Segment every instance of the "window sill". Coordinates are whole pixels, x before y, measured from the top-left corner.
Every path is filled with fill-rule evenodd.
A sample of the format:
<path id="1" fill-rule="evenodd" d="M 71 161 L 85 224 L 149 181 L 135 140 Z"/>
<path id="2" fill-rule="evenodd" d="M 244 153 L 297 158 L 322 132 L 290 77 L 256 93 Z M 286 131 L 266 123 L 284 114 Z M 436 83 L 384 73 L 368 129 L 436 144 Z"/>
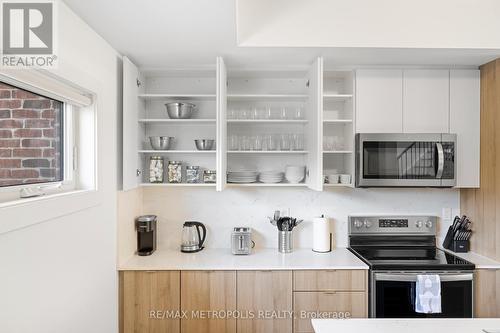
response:
<path id="1" fill-rule="evenodd" d="M 31 198 L 21 199 L 0 203 L 0 213 L 2 216 L 0 223 L 0 234 L 27 227 L 36 224 L 41 223 L 63 216 L 87 209 L 98 205 L 102 202 L 100 192 L 95 190 L 77 190 L 73 191 L 58 193 Z"/>

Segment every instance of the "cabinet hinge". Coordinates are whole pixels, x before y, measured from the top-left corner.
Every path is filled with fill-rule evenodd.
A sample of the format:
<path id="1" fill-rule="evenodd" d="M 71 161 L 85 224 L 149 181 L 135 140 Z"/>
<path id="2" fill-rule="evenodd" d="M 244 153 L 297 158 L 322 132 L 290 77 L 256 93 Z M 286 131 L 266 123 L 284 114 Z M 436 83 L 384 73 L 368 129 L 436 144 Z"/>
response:
<path id="1" fill-rule="evenodd" d="M 136 83 L 137 87 L 140 87 L 142 84 L 140 80 L 136 78 Z"/>
<path id="2" fill-rule="evenodd" d="M 140 169 L 136 169 L 136 176 L 140 176 L 142 172 L 141 171 Z"/>

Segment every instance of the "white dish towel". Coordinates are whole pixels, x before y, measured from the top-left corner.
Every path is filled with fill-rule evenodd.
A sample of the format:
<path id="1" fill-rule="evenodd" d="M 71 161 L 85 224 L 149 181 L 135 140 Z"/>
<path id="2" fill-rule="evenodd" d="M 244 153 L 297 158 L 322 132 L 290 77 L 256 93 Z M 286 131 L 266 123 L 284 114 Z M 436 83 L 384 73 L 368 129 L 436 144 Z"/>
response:
<path id="1" fill-rule="evenodd" d="M 436 275 L 417 275 L 416 290 L 416 295 L 415 312 L 420 313 L 430 314 L 437 313 L 441 313 L 441 284 L 439 275 L 435 274 Z"/>

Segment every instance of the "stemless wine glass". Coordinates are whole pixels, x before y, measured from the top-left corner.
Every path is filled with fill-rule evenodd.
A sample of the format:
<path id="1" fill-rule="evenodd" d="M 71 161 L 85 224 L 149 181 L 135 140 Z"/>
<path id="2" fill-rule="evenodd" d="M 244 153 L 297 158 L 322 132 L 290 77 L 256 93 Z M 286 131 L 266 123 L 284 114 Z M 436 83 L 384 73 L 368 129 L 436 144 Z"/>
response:
<path id="1" fill-rule="evenodd" d="M 288 111 L 286 107 L 281 107 L 280 110 L 279 118 L 283 120 L 287 119 L 288 117 Z"/>
<path id="2" fill-rule="evenodd" d="M 284 151 L 290 150 L 290 135 L 288 134 L 281 134 L 280 139 L 281 137 L 280 144 L 281 150 Z"/>
<path id="3" fill-rule="evenodd" d="M 295 120 L 299 120 L 304 119 L 304 107 L 302 106 L 298 106 L 300 107 L 295 108 L 294 113 L 294 118 Z"/>
<path id="4" fill-rule="evenodd" d="M 229 138 L 229 150 L 238 150 L 240 149 L 239 142 L 239 136 L 237 135 L 230 135 Z"/>
<path id="5" fill-rule="evenodd" d="M 253 145 L 252 149 L 258 151 L 262 150 L 262 137 L 259 135 L 254 135 L 252 139 Z"/>
<path id="6" fill-rule="evenodd" d="M 290 135 L 291 139 L 291 149 L 293 150 L 300 151 L 304 150 L 304 134 L 292 134 Z"/>

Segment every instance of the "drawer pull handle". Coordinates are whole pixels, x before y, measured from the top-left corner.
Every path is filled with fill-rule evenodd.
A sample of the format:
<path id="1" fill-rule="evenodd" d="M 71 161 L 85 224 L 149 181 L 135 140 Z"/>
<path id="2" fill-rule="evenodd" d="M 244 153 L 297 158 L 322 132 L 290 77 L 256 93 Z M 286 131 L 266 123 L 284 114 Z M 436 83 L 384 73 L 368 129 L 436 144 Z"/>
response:
<path id="1" fill-rule="evenodd" d="M 335 292 L 324 292 L 325 295 L 334 295 L 337 293 Z"/>

